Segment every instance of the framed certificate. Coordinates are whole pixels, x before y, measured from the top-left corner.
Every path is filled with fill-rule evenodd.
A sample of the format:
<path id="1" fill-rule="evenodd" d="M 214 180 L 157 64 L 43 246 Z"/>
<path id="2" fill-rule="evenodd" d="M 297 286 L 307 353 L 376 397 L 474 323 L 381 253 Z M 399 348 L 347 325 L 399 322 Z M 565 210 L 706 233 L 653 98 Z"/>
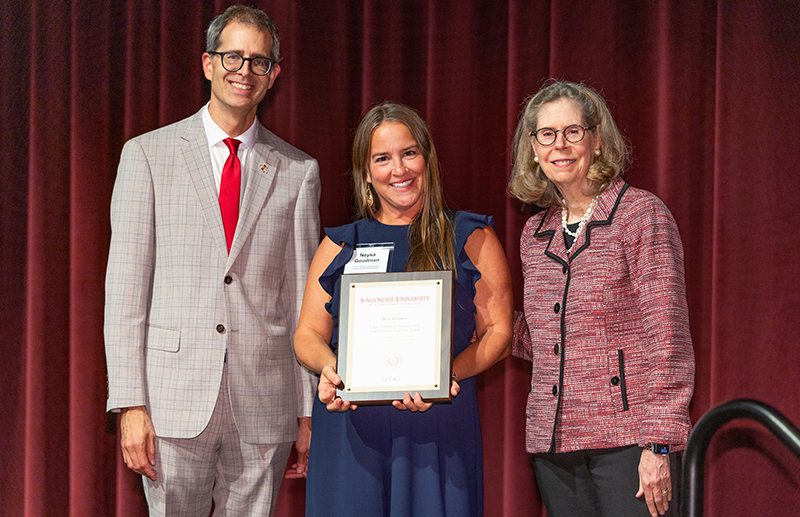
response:
<path id="1" fill-rule="evenodd" d="M 337 368 L 344 387 L 336 392 L 339 397 L 354 403 L 389 403 L 394 400 L 402 400 L 406 392 L 413 396 L 418 391 L 425 401 L 449 401 L 452 357 L 453 311 L 453 270 L 388 273 L 344 274 L 341 278 L 341 288 Z"/>

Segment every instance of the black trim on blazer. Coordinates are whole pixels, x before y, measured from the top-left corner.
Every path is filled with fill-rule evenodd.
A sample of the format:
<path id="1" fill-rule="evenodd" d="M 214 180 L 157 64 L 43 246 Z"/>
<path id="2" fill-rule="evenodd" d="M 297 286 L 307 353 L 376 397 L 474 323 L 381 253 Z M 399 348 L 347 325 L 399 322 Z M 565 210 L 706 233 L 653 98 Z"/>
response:
<path id="1" fill-rule="evenodd" d="M 585 243 L 568 257 L 566 261 L 549 250 L 555 235 L 555 230 L 540 231 L 542 227 L 550 214 L 551 206 L 547 209 L 533 235 L 536 238 L 550 237 L 543 254 L 562 265 L 567 276 L 561 303 L 560 320 L 560 356 L 558 390 L 558 398 L 550 444 L 549 453 L 555 453 L 555 442 L 556 430 L 560 413 L 562 407 L 566 350 L 565 345 L 565 320 L 567 296 L 571 279 L 571 271 L 570 264 L 580 253 L 590 245 L 590 230 L 595 226 L 603 226 L 610 225 L 621 201 L 622 197 L 630 185 L 625 181 L 618 194 L 613 207 L 606 219 L 589 222 L 585 228 Z M 623 356 L 619 349 L 619 357 L 622 397 L 624 410 L 628 410 L 628 405 L 625 384 Z"/>
<path id="2" fill-rule="evenodd" d="M 625 373 L 624 358 L 624 352 L 620 349 L 618 352 L 618 362 L 619 368 L 620 386 L 623 405 L 623 410 L 625 411 L 629 410 L 626 387 Z"/>
<path id="3" fill-rule="evenodd" d="M 548 208 L 539 225 L 534 233 L 535 238 L 549 237 L 550 238 L 545 249 L 544 254 L 562 265 L 562 267 L 568 267 L 568 263 L 557 255 L 549 251 L 552 244 L 552 241 L 555 235 L 555 231 L 551 230 L 541 231 L 541 228 L 548 216 L 551 208 Z"/>
<path id="4" fill-rule="evenodd" d="M 580 253 L 590 245 L 591 235 L 591 229 L 595 226 L 603 226 L 611 224 L 622 198 L 629 186 L 629 185 L 626 181 L 621 188 L 619 194 L 618 194 L 613 207 L 608 216 L 605 220 L 598 220 L 587 223 L 585 227 L 585 234 L 586 236 L 584 244 L 569 257 L 570 262 L 576 258 Z"/>
<path id="5" fill-rule="evenodd" d="M 555 453 L 555 440 L 556 430 L 562 405 L 564 386 L 565 358 L 565 320 L 567 295 L 569 288 L 571 276 L 571 269 L 566 265 L 566 273 L 567 277 L 561 303 L 560 318 L 560 350 L 559 369 L 558 392 L 558 396 L 550 447 L 548 452 Z"/>
<path id="6" fill-rule="evenodd" d="M 548 453 L 555 453 L 555 442 L 556 430 L 562 405 L 564 380 L 565 362 L 565 350 L 564 346 L 565 342 L 565 307 L 571 275 L 569 264 L 560 257 L 549 251 L 555 232 L 554 230 L 548 230 L 540 233 L 540 230 L 549 213 L 550 208 L 548 208 L 539 225 L 534 233 L 534 238 L 549 237 L 550 239 L 545 249 L 545 255 L 562 265 L 567 275 L 564 291 L 561 302 L 560 321 L 560 346 L 559 373 L 557 403 L 553 424 L 553 430 L 551 434 L 551 441 Z"/>

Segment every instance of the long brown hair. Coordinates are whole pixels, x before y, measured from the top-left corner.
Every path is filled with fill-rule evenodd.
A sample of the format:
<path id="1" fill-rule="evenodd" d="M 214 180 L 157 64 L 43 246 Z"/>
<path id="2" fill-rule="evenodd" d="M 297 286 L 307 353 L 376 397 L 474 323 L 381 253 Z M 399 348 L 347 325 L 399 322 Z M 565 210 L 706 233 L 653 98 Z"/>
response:
<path id="1" fill-rule="evenodd" d="M 401 123 L 409 129 L 425 161 L 426 169 L 423 190 L 423 201 L 421 209 L 409 226 L 408 237 L 410 251 L 406 271 L 449 269 L 455 269 L 453 217 L 453 211 L 447 208 L 443 199 L 440 175 L 440 168 L 435 148 L 427 126 L 418 113 L 410 107 L 396 103 L 382 103 L 371 108 L 362 119 L 356 131 L 352 153 L 352 173 L 356 206 L 356 217 L 373 219 L 380 208 L 380 201 L 375 190 L 367 180 L 372 136 L 375 130 L 384 122 L 394 122 Z M 372 204 L 367 202 L 367 191 L 371 194 Z"/>

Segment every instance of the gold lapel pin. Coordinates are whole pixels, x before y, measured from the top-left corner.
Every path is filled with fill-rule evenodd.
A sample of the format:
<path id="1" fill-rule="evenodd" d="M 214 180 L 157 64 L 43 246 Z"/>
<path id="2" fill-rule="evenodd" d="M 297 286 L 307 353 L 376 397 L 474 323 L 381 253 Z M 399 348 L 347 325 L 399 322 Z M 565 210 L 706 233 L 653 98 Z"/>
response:
<path id="1" fill-rule="evenodd" d="M 259 167 L 260 167 L 260 170 L 264 173 L 268 173 L 268 169 L 267 165 L 262 163 Z"/>

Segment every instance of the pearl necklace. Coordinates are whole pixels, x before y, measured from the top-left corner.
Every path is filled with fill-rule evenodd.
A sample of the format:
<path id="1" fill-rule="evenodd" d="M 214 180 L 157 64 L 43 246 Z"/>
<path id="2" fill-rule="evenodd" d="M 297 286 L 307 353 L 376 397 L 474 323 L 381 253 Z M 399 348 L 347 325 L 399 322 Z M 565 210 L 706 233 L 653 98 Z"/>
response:
<path id="1" fill-rule="evenodd" d="M 597 204 L 597 197 L 593 198 L 586 211 L 580 221 L 577 230 L 573 233 L 568 227 L 567 219 L 568 217 L 568 210 L 566 207 L 562 207 L 562 228 L 564 232 L 573 237 L 573 244 L 567 249 L 567 253 L 569 253 L 577 242 L 578 238 L 592 214 Z"/>

